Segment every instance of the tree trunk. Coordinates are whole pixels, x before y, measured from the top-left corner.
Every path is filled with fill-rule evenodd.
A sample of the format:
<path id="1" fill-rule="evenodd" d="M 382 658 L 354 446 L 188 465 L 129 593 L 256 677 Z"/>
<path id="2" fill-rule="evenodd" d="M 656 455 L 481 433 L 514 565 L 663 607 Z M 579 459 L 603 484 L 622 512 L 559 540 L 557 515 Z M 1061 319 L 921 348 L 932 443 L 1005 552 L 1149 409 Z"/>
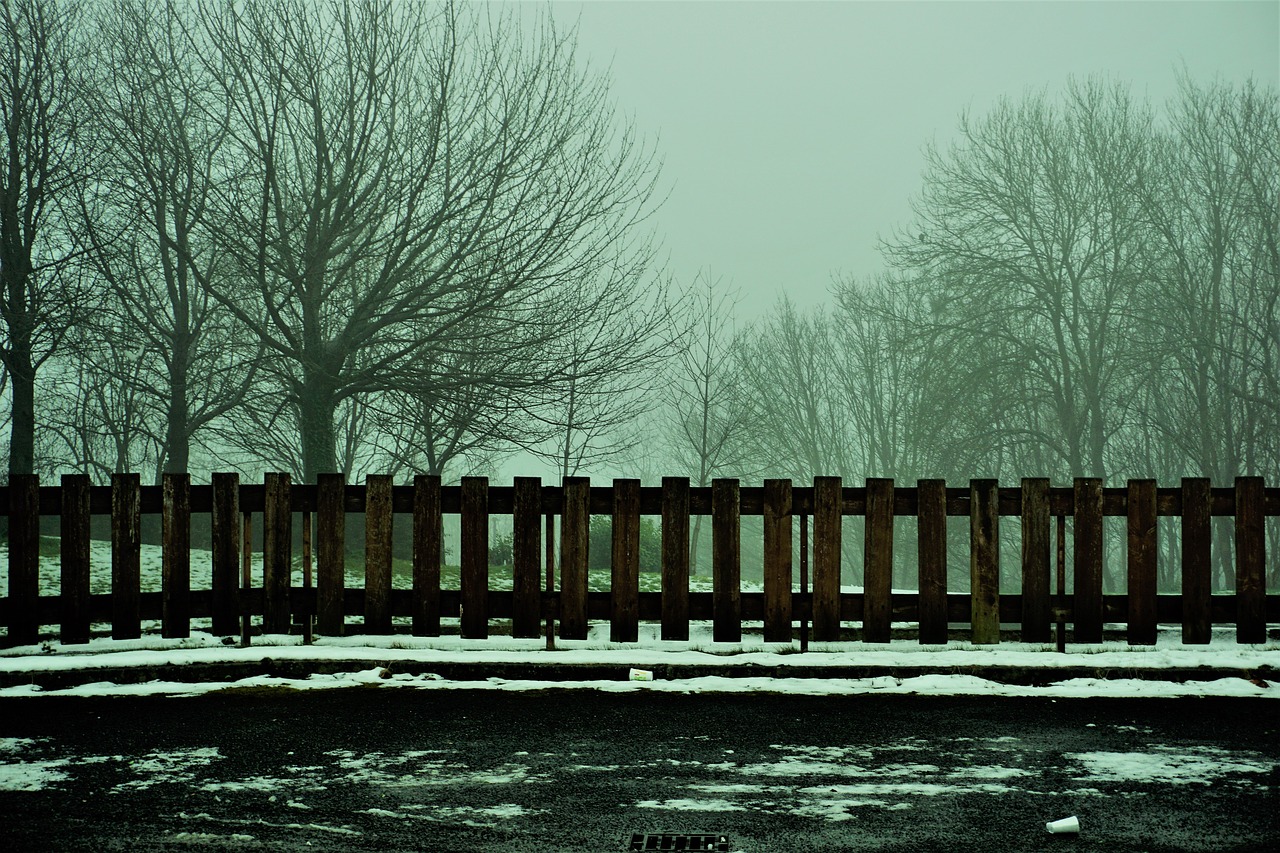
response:
<path id="1" fill-rule="evenodd" d="M 12 407 L 9 470 L 10 475 L 21 474 L 30 474 L 34 472 L 34 399 L 35 371 L 32 361 L 29 342 L 15 336 L 11 346 L 9 365 L 11 383 Z"/>
<path id="2" fill-rule="evenodd" d="M 166 440 L 166 456 L 163 471 L 174 473 L 187 473 L 189 469 L 190 447 L 188 398 L 187 397 L 189 354 L 187 346 L 175 346 L 171 364 Z"/>
<path id="3" fill-rule="evenodd" d="M 305 376 L 298 405 L 303 469 L 302 474 L 304 484 L 316 483 L 318 474 L 337 472 L 335 423 L 337 403 L 332 384 L 320 376 Z"/>

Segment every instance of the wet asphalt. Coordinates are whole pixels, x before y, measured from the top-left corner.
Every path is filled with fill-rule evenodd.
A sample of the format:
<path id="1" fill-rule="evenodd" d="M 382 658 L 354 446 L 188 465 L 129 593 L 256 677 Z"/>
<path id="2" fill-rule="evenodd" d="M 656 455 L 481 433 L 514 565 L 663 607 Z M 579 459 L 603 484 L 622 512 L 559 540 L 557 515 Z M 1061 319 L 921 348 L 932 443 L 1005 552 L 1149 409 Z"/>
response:
<path id="1" fill-rule="evenodd" d="M 1280 705 L 1266 699 L 1049 700 L 976 697 L 734 695 L 370 688 L 308 691 L 240 690 L 187 698 L 18 697 L 0 702 L 0 848 L 17 851 L 128 850 L 622 851 L 632 849 L 712 849 L 742 851 L 1257 851 L 1280 850 Z M 1079 817 L 1079 835 L 1050 836 L 1044 822 L 1072 815 Z"/>

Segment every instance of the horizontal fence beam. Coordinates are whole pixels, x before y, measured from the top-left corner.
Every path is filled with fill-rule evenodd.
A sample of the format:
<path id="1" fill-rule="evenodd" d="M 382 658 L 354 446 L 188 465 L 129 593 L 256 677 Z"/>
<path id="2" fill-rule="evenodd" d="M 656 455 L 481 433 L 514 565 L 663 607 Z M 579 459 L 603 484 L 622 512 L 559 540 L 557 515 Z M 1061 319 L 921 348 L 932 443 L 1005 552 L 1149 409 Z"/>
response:
<path id="1" fill-rule="evenodd" d="M 857 639 L 865 601 L 865 593 L 840 593 L 841 630 L 851 639 Z M 972 614 L 970 593 L 950 593 L 945 597 L 946 620 L 955 631 L 966 632 Z M 1212 595 L 1210 599 L 1210 623 L 1226 627 L 1235 626 L 1240 597 L 1232 593 Z M 893 623 L 918 623 L 920 614 L 919 596 L 914 593 L 894 593 L 890 599 Z M 999 604 L 1001 630 L 1016 632 L 1023 615 L 1024 596 L 1002 593 Z M 1170 626 L 1182 623 L 1182 596 L 1170 594 L 1156 596 L 1156 622 Z M 764 592 L 742 591 L 739 600 L 744 622 L 763 622 L 766 614 Z M 513 592 L 491 589 L 486 596 L 490 619 L 511 620 L 513 613 Z M 1109 594 L 1103 596 L 1104 622 L 1124 625 L 1129 611 L 1129 595 Z M 34 613 L 39 625 L 57 626 L 61 615 L 61 597 L 39 595 Z M 688 598 L 691 620 L 711 621 L 714 615 L 713 592 L 690 592 Z M 108 624 L 112 618 L 112 595 L 108 593 L 90 594 L 88 612 L 91 623 Z M 642 590 L 639 594 L 639 618 L 643 621 L 659 622 L 662 612 L 662 593 Z M 141 620 L 161 622 L 162 592 L 142 592 L 138 598 Z M 192 590 L 189 598 L 192 619 L 211 618 L 213 611 L 212 590 Z M 588 615 L 591 620 L 608 621 L 611 604 L 609 592 L 588 592 Z M 393 589 L 389 598 L 391 615 L 406 618 L 412 615 L 412 590 Z M 365 590 L 349 589 L 344 592 L 344 608 L 349 617 L 362 617 L 366 604 Z M 241 594 L 242 614 L 260 617 L 263 613 L 263 590 L 256 588 Z M 460 617 L 460 590 L 440 590 L 441 617 Z M 812 619 L 813 595 L 792 592 L 793 619 Z M 290 590 L 290 605 L 297 612 L 316 603 L 316 593 L 294 588 Z M 560 595 L 543 591 L 539 595 L 539 612 L 542 617 L 558 614 Z M 1265 597 L 1265 616 L 1268 623 L 1280 622 L 1280 594 Z M 6 623 L 10 614 L 8 598 L 0 598 L 0 623 Z M 1062 613 L 1069 623 L 1075 615 L 1069 595 Z"/>
<path id="2" fill-rule="evenodd" d="M 1182 517 L 1185 502 L 1182 487 L 1161 487 L 1156 490 L 1156 513 L 1158 517 Z M 318 511 L 320 499 L 317 485 L 291 484 L 289 504 L 294 512 Z M 1210 490 L 1210 515 L 1234 518 L 1236 511 L 1236 488 L 1216 486 Z M 1128 488 L 1102 488 L 1102 515 L 1109 517 L 1125 517 L 1128 513 Z M 968 518 L 971 513 L 971 494 L 967 487 L 945 489 L 946 516 Z M 840 513 L 844 516 L 865 516 L 867 504 L 865 487 L 841 488 Z M 917 487 L 896 485 L 892 509 L 895 516 L 916 516 L 919 504 Z M 489 512 L 494 515 L 511 515 L 515 503 L 513 486 L 489 486 Z M 764 487 L 740 486 L 740 516 L 764 515 Z M 240 484 L 239 499 L 242 512 L 263 512 L 266 492 L 262 484 Z M 1074 515 L 1073 487 L 1052 487 L 1048 495 L 1051 516 Z M 612 486 L 590 486 L 589 514 L 610 515 L 614 499 Z M 1019 516 L 1022 512 L 1021 488 L 1003 487 L 998 489 L 999 516 Z M 561 486 L 541 486 L 539 513 L 561 515 L 563 511 L 563 491 Z M 366 504 L 366 486 L 349 483 L 343 490 L 342 507 L 346 513 L 364 513 Z M 39 515 L 60 515 L 61 486 L 40 486 L 38 491 Z M 689 487 L 689 515 L 712 515 L 712 488 Z M 196 515 L 210 513 L 213 502 L 213 487 L 193 484 L 190 488 L 190 511 Z M 143 485 L 138 506 L 142 514 L 161 514 L 163 506 L 162 486 Z M 662 487 L 644 486 L 640 488 L 640 515 L 662 515 Z M 111 514 L 112 486 L 89 486 L 91 515 Z M 414 506 L 414 485 L 396 485 L 392 491 L 393 513 L 412 514 Z M 441 512 L 458 515 L 461 507 L 461 486 L 441 486 Z M 812 487 L 793 486 L 794 514 L 813 515 Z M 1262 502 L 1264 517 L 1280 517 L 1280 487 L 1264 488 Z M 0 517 L 11 513 L 10 486 L 0 486 Z"/>

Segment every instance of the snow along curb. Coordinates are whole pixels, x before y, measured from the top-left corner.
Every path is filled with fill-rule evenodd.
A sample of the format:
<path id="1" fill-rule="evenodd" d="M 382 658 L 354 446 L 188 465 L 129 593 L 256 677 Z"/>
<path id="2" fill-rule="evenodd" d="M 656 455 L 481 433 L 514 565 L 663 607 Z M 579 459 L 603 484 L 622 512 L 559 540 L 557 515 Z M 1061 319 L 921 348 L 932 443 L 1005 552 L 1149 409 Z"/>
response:
<path id="1" fill-rule="evenodd" d="M 556 652 L 543 649 L 540 641 L 499 638 L 475 642 L 456 638 L 322 638 L 313 645 L 301 645 L 299 638 L 284 635 L 255 638 L 255 645 L 241 649 L 216 637 L 200 634 L 179 641 L 150 637 L 134 641 L 96 640 L 84 646 L 30 646 L 0 651 L 0 695 L 69 695 L 82 689 L 99 696 L 109 686 L 121 693 L 189 693 L 240 687 L 347 687 L 364 685 L 515 689 L 580 687 L 698 691 L 779 690 L 783 692 L 924 692 L 953 695 L 999 692 L 1003 695 L 1062 695 L 1061 684 L 1092 685 L 1093 695 L 1217 695 L 1280 696 L 1280 644 L 1189 646 L 1173 643 L 1132 649 L 1114 644 L 1076 648 L 1064 655 L 1033 644 L 919 646 L 910 644 L 814 644 L 806 654 L 786 645 L 694 643 L 611 644 L 600 640 L 559 642 Z M 653 672 L 653 682 L 631 682 L 628 674 L 633 667 Z"/>

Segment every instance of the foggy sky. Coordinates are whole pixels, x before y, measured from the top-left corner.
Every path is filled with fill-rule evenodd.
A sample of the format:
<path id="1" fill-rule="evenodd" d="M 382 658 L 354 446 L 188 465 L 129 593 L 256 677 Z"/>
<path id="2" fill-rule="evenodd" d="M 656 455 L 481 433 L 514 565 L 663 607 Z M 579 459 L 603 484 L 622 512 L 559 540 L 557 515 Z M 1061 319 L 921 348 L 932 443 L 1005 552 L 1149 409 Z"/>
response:
<path id="1" fill-rule="evenodd" d="M 948 141 L 963 109 L 980 115 L 999 98 L 1044 89 L 1060 92 L 1069 75 L 1103 74 L 1131 84 L 1133 93 L 1159 105 L 1175 95 L 1178 70 L 1184 67 L 1193 79 L 1280 84 L 1280 2 L 731 2 L 595 0 L 550 4 L 558 25 L 579 24 L 579 56 L 610 75 L 619 111 L 633 118 L 641 134 L 656 137 L 668 199 L 654 223 L 678 283 L 688 283 L 701 267 L 733 283 L 743 294 L 740 317 L 755 316 L 784 291 L 805 306 L 826 301 L 833 272 L 867 276 L 882 268 L 876 240 L 910 221 L 910 198 L 918 191 L 926 141 Z"/>

